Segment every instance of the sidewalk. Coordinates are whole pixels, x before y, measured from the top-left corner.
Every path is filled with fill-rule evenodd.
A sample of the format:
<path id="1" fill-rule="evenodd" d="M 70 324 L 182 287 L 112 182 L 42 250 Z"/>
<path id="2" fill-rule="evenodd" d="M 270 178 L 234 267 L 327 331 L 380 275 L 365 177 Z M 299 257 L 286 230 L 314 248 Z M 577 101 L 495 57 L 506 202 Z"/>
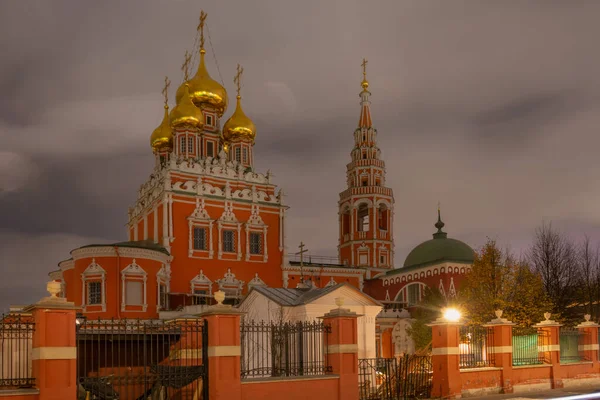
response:
<path id="1" fill-rule="evenodd" d="M 537 391 L 512 394 L 504 394 L 490 395 L 479 397 L 468 397 L 468 399 L 485 399 L 489 400 L 506 399 L 522 400 L 535 399 L 552 399 L 575 400 L 600 399 L 600 384 L 597 388 L 592 386 L 577 388 L 556 389 L 536 392 Z"/>

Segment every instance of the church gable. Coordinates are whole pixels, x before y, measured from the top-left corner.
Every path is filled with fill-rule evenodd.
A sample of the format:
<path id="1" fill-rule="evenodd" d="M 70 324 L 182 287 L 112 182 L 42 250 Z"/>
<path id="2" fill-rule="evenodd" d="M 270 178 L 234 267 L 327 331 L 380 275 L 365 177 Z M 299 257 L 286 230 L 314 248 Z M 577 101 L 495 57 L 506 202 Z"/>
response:
<path id="1" fill-rule="evenodd" d="M 337 287 L 328 293 L 309 302 L 306 304 L 325 305 L 336 305 L 336 298 L 343 298 L 343 307 L 350 306 L 382 306 L 379 302 L 359 291 L 350 285 L 338 285 Z"/>

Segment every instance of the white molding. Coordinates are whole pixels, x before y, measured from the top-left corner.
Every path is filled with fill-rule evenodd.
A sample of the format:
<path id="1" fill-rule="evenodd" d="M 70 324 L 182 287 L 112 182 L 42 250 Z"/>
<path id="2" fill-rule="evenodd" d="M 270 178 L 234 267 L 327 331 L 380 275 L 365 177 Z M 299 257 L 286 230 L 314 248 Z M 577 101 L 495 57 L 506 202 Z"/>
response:
<path id="1" fill-rule="evenodd" d="M 88 312 L 87 309 L 88 306 L 100 306 L 102 312 L 106 312 L 106 271 L 98 264 L 96 262 L 95 258 L 92 258 L 92 263 L 88 265 L 88 266 L 81 275 L 82 287 L 82 296 L 81 307 L 84 312 Z M 100 279 L 101 285 L 101 304 L 88 304 L 89 300 L 89 294 L 87 288 L 88 281 L 96 281 Z"/>
<path id="2" fill-rule="evenodd" d="M 161 308 L 160 287 L 163 283 L 165 285 L 167 294 L 170 290 L 170 269 L 164 264 L 159 270 L 156 275 L 157 286 L 157 303 L 156 305 L 157 309 L 157 313 Z M 169 306 L 166 303 L 165 306 Z"/>
<path id="3" fill-rule="evenodd" d="M 123 257 L 152 260 L 163 263 L 167 263 L 170 257 L 161 251 L 141 248 L 123 247 L 116 246 L 118 249 L 118 256 Z M 117 253 L 115 250 L 115 246 L 111 245 L 107 245 L 105 246 L 98 246 L 81 248 L 73 250 L 71 254 L 74 260 L 76 260 L 93 257 L 99 258 L 102 257 L 116 257 Z"/>
<path id="4" fill-rule="evenodd" d="M 121 271 L 122 289 L 122 294 L 121 311 L 126 312 L 128 306 L 136 307 L 141 305 L 143 313 L 147 311 L 147 273 L 142 267 L 137 264 L 135 259 L 133 259 L 131 264 Z M 126 304 L 126 285 L 127 281 L 139 281 L 142 280 L 142 285 L 143 303 L 139 305 L 137 304 Z"/>
<path id="5" fill-rule="evenodd" d="M 65 260 L 58 263 L 59 268 L 63 271 L 68 271 L 66 270 L 74 269 L 75 265 L 75 260 L 73 259 L 68 259 L 70 260 Z"/>

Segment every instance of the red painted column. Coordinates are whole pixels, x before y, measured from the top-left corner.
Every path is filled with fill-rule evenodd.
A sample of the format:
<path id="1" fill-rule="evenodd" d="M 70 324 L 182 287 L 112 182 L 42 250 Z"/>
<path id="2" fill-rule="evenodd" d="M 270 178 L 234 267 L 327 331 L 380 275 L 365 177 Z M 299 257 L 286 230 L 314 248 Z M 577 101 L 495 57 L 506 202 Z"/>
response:
<path id="1" fill-rule="evenodd" d="M 564 386 L 562 379 L 560 360 L 560 343 L 559 339 L 560 333 L 560 324 L 554 321 L 550 320 L 550 313 L 544 313 L 546 320 L 534 325 L 548 335 L 548 342 L 541 347 L 543 347 L 543 351 L 549 354 L 549 360 L 552 365 L 551 370 L 551 382 L 552 388 L 563 388 Z"/>
<path id="2" fill-rule="evenodd" d="M 332 368 L 332 373 L 339 375 L 339 393 L 337 398 L 331 394 L 328 397 L 332 399 L 355 400 L 359 400 L 358 377 L 358 342 L 357 319 L 360 315 L 343 308 L 337 308 L 322 316 L 324 324 L 331 327 L 331 331 L 328 335 L 327 350 L 327 361 Z"/>
<path id="3" fill-rule="evenodd" d="M 36 385 L 39 390 L 39 400 L 76 400 L 77 391 L 76 370 L 77 361 L 76 338 L 76 312 L 78 308 L 63 298 L 55 297 L 60 291 L 60 282 L 53 281 L 48 283 L 47 289 L 53 295 L 43 299 L 37 303 L 25 308 L 25 312 L 31 312 L 35 323 L 35 328 L 32 340 L 32 361 L 33 375 L 36 380 Z"/>
<path id="4" fill-rule="evenodd" d="M 446 398 L 460 398 L 462 390 L 462 384 L 459 366 L 459 329 L 460 325 L 456 322 L 448 322 L 440 318 L 429 325 L 432 329 L 432 352 L 433 384 L 431 397 L 435 398 L 439 397 Z"/>
<path id="5" fill-rule="evenodd" d="M 580 343 L 579 348 L 580 352 L 582 352 L 585 359 L 593 362 L 594 370 L 597 370 L 598 366 L 598 353 L 599 349 L 598 334 L 598 329 L 600 325 L 590 321 L 590 316 L 588 313 L 585 317 L 586 321 L 576 326 L 582 334 L 582 343 Z"/>
<path id="6" fill-rule="evenodd" d="M 208 329 L 208 348 L 201 351 L 208 351 L 208 367 L 209 399 L 214 400 L 241 400 L 241 367 L 240 358 L 241 354 L 240 325 L 240 316 L 244 313 L 225 305 L 215 305 L 198 316 L 205 319 L 205 325 L 204 329 Z"/>
<path id="7" fill-rule="evenodd" d="M 513 374 L 512 357 L 513 353 L 512 338 L 512 328 L 515 324 L 501 317 L 502 315 L 502 310 L 497 310 L 496 313 L 497 318 L 489 322 L 485 327 L 493 329 L 493 343 L 490 350 L 494 352 L 494 362 L 496 367 L 502 368 L 502 393 L 513 393 Z"/>

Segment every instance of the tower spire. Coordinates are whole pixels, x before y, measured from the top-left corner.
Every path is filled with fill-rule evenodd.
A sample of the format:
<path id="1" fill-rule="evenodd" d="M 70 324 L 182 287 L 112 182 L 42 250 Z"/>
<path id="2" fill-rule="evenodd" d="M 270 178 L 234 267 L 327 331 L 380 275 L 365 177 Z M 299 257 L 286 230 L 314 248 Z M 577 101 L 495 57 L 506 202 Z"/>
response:
<path id="1" fill-rule="evenodd" d="M 434 226 L 437 228 L 437 232 L 433 234 L 433 237 L 437 239 L 438 238 L 445 238 L 447 237 L 447 233 L 442 231 L 442 229 L 445 225 L 441 219 L 440 204 L 438 201 L 438 219 Z"/>
<path id="2" fill-rule="evenodd" d="M 363 70 L 363 79 L 361 83 L 361 86 L 363 89 L 360 94 L 361 100 L 361 112 L 358 127 L 361 128 L 372 128 L 372 122 L 370 110 L 370 103 L 369 99 L 370 93 L 368 90 L 369 83 L 366 77 L 366 68 L 368 61 L 367 59 L 363 58 L 363 61 L 361 65 Z"/>

